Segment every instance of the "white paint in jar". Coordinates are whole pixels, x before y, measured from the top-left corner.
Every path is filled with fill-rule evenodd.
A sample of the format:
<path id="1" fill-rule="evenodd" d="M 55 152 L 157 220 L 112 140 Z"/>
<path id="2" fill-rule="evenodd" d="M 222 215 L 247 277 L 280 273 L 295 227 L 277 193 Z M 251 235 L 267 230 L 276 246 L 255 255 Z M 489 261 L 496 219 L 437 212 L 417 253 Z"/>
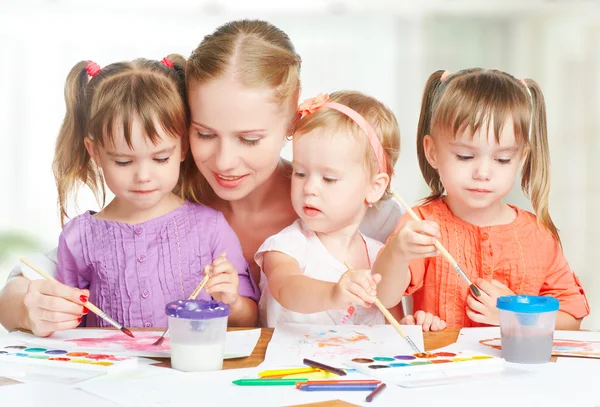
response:
<path id="1" fill-rule="evenodd" d="M 171 360 L 171 364 L 173 368 L 181 371 L 190 372 L 213 371 L 222 369 L 225 343 L 221 342 L 189 344 L 181 344 L 172 341 L 170 342 Z"/>

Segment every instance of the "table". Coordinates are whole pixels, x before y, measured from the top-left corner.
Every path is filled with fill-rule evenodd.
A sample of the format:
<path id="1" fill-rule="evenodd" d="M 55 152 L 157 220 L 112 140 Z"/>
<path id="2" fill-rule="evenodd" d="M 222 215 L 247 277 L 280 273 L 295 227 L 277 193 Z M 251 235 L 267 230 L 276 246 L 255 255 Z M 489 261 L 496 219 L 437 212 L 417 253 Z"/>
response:
<path id="1" fill-rule="evenodd" d="M 239 359 L 224 360 L 224 369 L 233 369 L 253 367 L 257 366 L 262 363 L 265 357 L 267 347 L 273 335 L 273 328 L 262 328 L 261 336 L 251 356 Z M 425 349 L 426 351 L 446 346 L 456 342 L 460 330 L 451 330 L 450 329 L 437 332 L 423 332 Z M 339 400 L 327 401 L 329 402 L 311 404 L 302 406 L 325 407 L 346 407 L 354 405 Z M 0 377 L 0 386 L 7 385 L 19 383 L 10 379 Z M 161 359 L 157 359 L 157 366 L 170 367 L 170 360 Z M 229 328 L 229 330 L 242 330 L 250 328 Z M 135 329 L 132 331 L 148 331 L 153 329 Z"/>

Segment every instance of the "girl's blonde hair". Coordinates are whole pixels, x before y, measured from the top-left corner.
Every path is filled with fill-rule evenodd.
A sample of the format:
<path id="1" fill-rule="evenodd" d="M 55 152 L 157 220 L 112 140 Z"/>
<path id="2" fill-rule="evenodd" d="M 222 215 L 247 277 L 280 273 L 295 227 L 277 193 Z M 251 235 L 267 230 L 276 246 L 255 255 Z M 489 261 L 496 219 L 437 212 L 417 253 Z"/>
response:
<path id="1" fill-rule="evenodd" d="M 400 131 L 395 115 L 389 108 L 375 98 L 356 91 L 339 91 L 329 95 L 328 102 L 335 102 L 346 106 L 352 109 L 362 116 L 373 128 L 383 148 L 387 163 L 386 172 L 389 176 L 391 181 L 394 171 L 394 167 L 398 159 L 400 151 Z M 292 139 L 297 140 L 303 135 L 315 129 L 322 128 L 330 129 L 335 132 L 353 137 L 360 143 L 365 155 L 365 165 L 371 176 L 375 176 L 379 171 L 379 163 L 367 136 L 354 120 L 337 110 L 325 107 L 305 116 L 296 122 Z M 391 197 L 390 181 L 382 198 L 387 199 Z"/>
<path id="2" fill-rule="evenodd" d="M 281 105 L 289 116 L 290 131 L 296 112 L 300 90 L 300 75 L 301 60 L 287 34 L 266 21 L 258 20 L 237 20 L 222 25 L 212 34 L 205 36 L 188 60 L 186 67 L 186 75 L 188 87 L 201 85 L 228 75 L 233 77 L 242 85 L 251 89 L 273 89 L 273 102 Z M 199 202 L 214 193 L 192 160 L 186 160 L 183 193 L 188 199 Z"/>
<path id="3" fill-rule="evenodd" d="M 76 63 L 68 75 L 65 86 L 66 113 L 57 139 L 53 163 L 53 171 L 58 191 L 61 225 L 67 218 L 67 200 L 70 193 L 85 184 L 91 189 L 99 203 L 104 207 L 106 195 L 102 173 L 94 163 L 85 147 L 84 138 L 89 137 L 100 146 L 114 143 L 115 129 L 122 126 L 126 143 L 131 147 L 132 121 L 139 118 L 146 137 L 155 144 L 159 139 L 154 123 L 158 122 L 164 131 L 172 137 L 182 137 L 185 144 L 188 139 L 189 113 L 187 105 L 185 82 L 185 59 L 177 54 L 166 57 L 174 64 L 172 68 L 156 60 L 139 59 L 129 62 L 113 63 L 101 69 L 99 73 L 90 79 L 86 67 L 90 61 L 83 61 Z"/>
<path id="4" fill-rule="evenodd" d="M 465 130 L 472 135 L 484 126 L 491 127 L 497 141 L 507 120 L 512 117 L 516 142 L 525 147 L 526 157 L 522 170 L 521 186 L 524 193 L 530 200 L 539 221 L 560 242 L 559 233 L 550 216 L 548 208 L 548 202 L 550 187 L 550 158 L 547 135 L 546 112 L 544 99 L 541 89 L 535 81 L 527 79 L 522 82 L 509 74 L 496 70 L 485 70 L 477 67 L 451 74 L 442 81 L 443 70 L 436 71 L 428 78 L 423 97 L 417 135 L 417 148 L 419 163 L 424 178 L 432 193 L 423 201 L 430 202 L 441 197 L 445 191 L 438 173 L 428 162 L 424 150 L 424 139 L 426 135 L 454 137 Z"/>

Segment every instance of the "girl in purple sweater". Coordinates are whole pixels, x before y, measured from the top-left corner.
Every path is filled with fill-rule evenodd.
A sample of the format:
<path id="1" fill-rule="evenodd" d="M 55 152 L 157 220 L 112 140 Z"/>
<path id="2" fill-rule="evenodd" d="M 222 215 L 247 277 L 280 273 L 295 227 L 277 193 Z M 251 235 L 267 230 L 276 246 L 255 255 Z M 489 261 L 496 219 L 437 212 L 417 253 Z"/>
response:
<path id="1" fill-rule="evenodd" d="M 66 113 L 56 145 L 54 168 L 62 222 L 67 218 L 67 202 L 71 193 L 83 184 L 92 190 L 103 206 L 101 212 L 88 211 L 66 223 L 59 239 L 57 279 L 68 285 L 89 290 L 89 300 L 126 327 L 166 327 L 167 321 L 163 306 L 170 301 L 187 298 L 207 272 L 211 277 L 198 298 L 213 298 L 231 305 L 230 325 L 255 326 L 259 291 L 251 278 L 237 237 L 221 213 L 213 209 L 186 201 L 172 192 L 185 175 L 180 176 L 188 146 L 189 113 L 185 95 L 184 58 L 174 55 L 159 61 L 142 59 L 112 64 L 102 68 L 90 61 L 82 61 L 75 65 L 68 76 L 65 88 Z M 85 326 L 106 326 L 106 322 L 89 313 Z M 105 183 L 115 196 L 105 207 Z M 84 303 L 88 300 L 83 294 L 80 299 Z M 64 314 L 65 321 L 73 316 Z"/>

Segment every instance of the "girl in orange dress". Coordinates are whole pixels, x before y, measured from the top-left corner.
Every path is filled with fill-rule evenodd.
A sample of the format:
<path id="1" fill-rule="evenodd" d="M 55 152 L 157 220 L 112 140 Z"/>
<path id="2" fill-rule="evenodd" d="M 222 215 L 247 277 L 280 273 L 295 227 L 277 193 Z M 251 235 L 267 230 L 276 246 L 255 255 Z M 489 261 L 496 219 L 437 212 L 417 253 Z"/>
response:
<path id="1" fill-rule="evenodd" d="M 500 296 L 518 294 L 553 296 L 561 302 L 556 324 L 557 329 L 579 329 L 582 318 L 589 314 L 589 307 L 581 284 L 564 257 L 558 232 L 547 209 L 550 184 L 550 167 L 544 99 L 540 87 L 532 80 L 519 80 L 506 73 L 494 70 L 469 69 L 452 74 L 446 71 L 437 71 L 430 76 L 424 93 L 418 129 L 417 146 L 420 169 L 432 192 L 415 211 L 424 221 L 413 221 L 405 214 L 377 259 L 372 272 L 382 274 L 382 283 L 378 287 L 378 295 L 385 306 L 391 307 L 399 303 L 403 295 L 413 295 L 414 307 L 439 316 L 451 328 L 500 324 L 495 300 Z M 481 295 L 476 297 L 434 246 L 436 238 L 452 254 L 468 276 L 480 289 Z M 511 190 L 520 171 L 522 190 L 530 200 L 535 214 L 502 202 Z"/>

